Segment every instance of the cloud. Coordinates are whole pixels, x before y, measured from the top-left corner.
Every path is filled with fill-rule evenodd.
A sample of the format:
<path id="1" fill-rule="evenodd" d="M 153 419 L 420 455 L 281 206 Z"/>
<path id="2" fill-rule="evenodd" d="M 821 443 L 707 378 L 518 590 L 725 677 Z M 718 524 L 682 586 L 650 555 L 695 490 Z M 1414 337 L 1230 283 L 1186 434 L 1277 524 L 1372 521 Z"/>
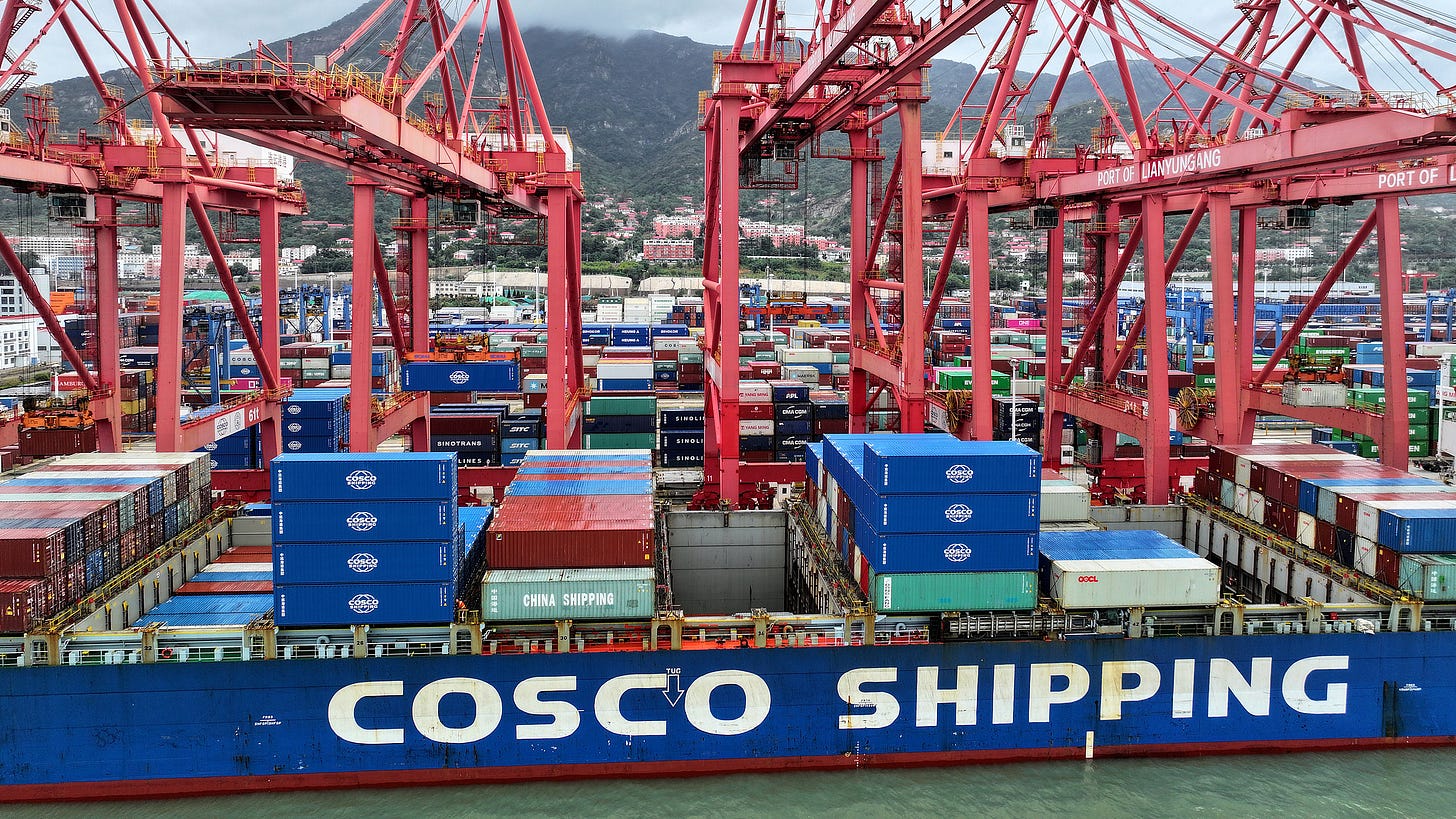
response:
<path id="1" fill-rule="evenodd" d="M 512 5 L 518 20 L 523 27 L 535 25 L 617 35 L 645 29 L 689 37 L 700 42 L 715 44 L 731 43 L 743 10 L 743 3 L 727 0 L 678 0 L 666 4 L 658 0 L 553 0 L 549 2 L 533 2 L 523 0 Z"/>

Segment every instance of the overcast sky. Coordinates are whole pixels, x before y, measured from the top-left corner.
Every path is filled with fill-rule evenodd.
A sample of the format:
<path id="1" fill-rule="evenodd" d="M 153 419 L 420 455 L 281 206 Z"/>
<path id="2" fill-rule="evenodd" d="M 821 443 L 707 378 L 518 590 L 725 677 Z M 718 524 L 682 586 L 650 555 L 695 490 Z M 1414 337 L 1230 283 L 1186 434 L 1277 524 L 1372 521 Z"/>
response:
<path id="1" fill-rule="evenodd" d="M 361 0 L 152 0 L 155 6 L 197 57 L 219 57 L 245 51 L 256 39 L 273 40 L 323 27 L 358 7 Z M 616 35 L 647 28 L 712 44 L 731 43 L 745 0 L 512 0 L 522 26 L 537 24 Z M 1158 0 L 1157 5 L 1206 34 L 1225 31 L 1234 16 L 1232 0 L 1187 3 L 1180 0 Z M 58 25 L 31 57 L 39 65 L 42 82 L 78 76 L 82 71 Z M 996 32 L 972 33 L 942 53 L 941 58 L 980 63 Z M 108 34 L 119 43 L 125 43 L 111 0 L 80 0 L 108 26 Z M 789 0 L 787 24 L 798 29 L 812 25 L 812 0 Z M 107 46 L 93 34 L 89 39 L 91 54 L 107 69 L 119 64 Z M 44 16 L 38 13 L 11 43 L 12 54 L 25 47 L 39 29 Z M 1035 20 L 1040 36 L 1028 47 L 1031 52 L 1056 29 L 1056 22 L 1043 9 Z M 939 0 L 908 0 L 913 14 L 934 18 Z M 1324 64 L 1334 65 L 1319 52 L 1312 73 L 1335 77 L 1339 72 L 1322 70 Z M 1086 58 L 1093 63 L 1112 58 L 1104 46 L 1091 49 Z M 444 0 L 447 12 L 458 15 L 468 6 L 466 0 Z M 1023 67 L 1035 66 L 1032 52 L 1024 56 Z M 999 30 L 1002 18 L 994 18 L 994 29 Z"/>

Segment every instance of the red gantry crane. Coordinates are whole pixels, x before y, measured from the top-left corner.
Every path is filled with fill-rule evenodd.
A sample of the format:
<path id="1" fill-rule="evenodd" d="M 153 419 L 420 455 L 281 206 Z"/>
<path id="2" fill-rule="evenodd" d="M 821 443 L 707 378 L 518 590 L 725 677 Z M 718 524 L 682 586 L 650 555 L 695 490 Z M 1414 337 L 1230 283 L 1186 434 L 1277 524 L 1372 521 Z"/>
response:
<path id="1" fill-rule="evenodd" d="M 787 470 L 740 463 L 737 450 L 738 196 L 743 187 L 794 185 L 803 151 L 824 154 L 819 138 L 835 130 L 846 134 L 851 172 L 851 430 L 863 431 L 865 409 L 885 390 L 897 400 L 901 431 L 920 431 L 940 397 L 926 393 L 924 352 L 957 250 L 969 251 L 973 378 L 969 434 L 991 438 L 991 215 L 1030 211 L 1029 225 L 1047 231 L 1048 337 L 1045 450 L 1049 463 L 1059 459 L 1064 415 L 1095 424 L 1108 457 L 1120 431 L 1142 442 L 1142 458 L 1097 463 L 1104 474 L 1137 482 L 1149 502 L 1165 502 L 1179 469 L 1170 458 L 1166 283 L 1206 219 L 1210 232 L 1218 387 L 1188 431 L 1214 443 L 1247 442 L 1258 412 L 1297 417 L 1404 444 L 1406 417 L 1333 407 L 1292 407 L 1264 386 L 1287 349 L 1370 236 L 1375 235 L 1384 333 L 1403 338 L 1398 197 L 1451 190 L 1456 124 L 1451 115 L 1456 59 L 1443 46 L 1456 30 L 1450 17 L 1382 0 L 1256 0 L 1230 11 L 1225 26 L 1192 25 L 1141 0 L 1019 0 L 1015 2 L 817 2 L 809 30 L 786 28 L 786 3 L 754 0 L 747 5 L 733 48 L 716 61 L 713 89 L 705 98 L 707 234 L 704 267 L 709 383 L 707 433 L 708 477 L 726 495 Z M 1374 206 L 1266 366 L 1254 371 L 1254 262 L 1261 229 L 1289 228 L 1321 204 L 1347 205 L 1364 198 Z M 931 57 L 973 30 L 987 53 L 950 123 L 931 140 L 921 140 L 922 71 Z M 1084 144 L 1059 146 L 1056 124 L 1072 82 L 1088 86 L 1103 114 Z M 1067 250 L 1077 256 L 1092 308 L 1065 364 L 1062 355 Z M 1141 268 L 1143 309 L 1124 338 L 1118 330 L 1118 289 L 1131 268 Z M 896 118 L 901 140 L 883 191 L 878 188 L 880 124 Z M 1147 385 L 1136 391 L 1115 383 L 1138 346 L 1146 346 Z M 924 264 L 928 224 L 949 222 L 938 264 Z M 1402 346 L 1388 343 L 1387 382 L 1404 382 Z M 1404 467 L 1405 446 L 1382 446 L 1385 462 Z M 1080 247 L 1067 248 L 1068 230 L 1080 236 Z"/>

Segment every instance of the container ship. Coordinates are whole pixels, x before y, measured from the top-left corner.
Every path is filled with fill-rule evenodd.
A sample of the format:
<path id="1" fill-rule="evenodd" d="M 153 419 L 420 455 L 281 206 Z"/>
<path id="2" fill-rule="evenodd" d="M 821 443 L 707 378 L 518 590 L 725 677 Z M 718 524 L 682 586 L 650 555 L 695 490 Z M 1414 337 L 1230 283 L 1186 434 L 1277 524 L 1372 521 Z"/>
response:
<path id="1" fill-rule="evenodd" d="M 0 732 L 0 801 L 172 796 L 313 788 L 1448 744 L 1456 737 L 1456 492 L 1452 464 L 1456 291 L 1442 289 L 1446 211 L 1406 201 L 1456 190 L 1456 125 L 1452 19 L 1387 2 L 1355 19 L 1267 3 L 1240 5 L 1218 43 L 1167 14 L 1119 14 L 1038 37 L 1022 4 L 943 2 L 932 16 L 891 0 L 822 4 L 809 29 L 778 0 L 749 0 L 730 48 L 699 59 L 704 92 L 672 103 L 651 72 L 607 78 L 575 43 L 553 47 L 550 73 L 533 71 L 510 1 L 474 5 L 454 21 L 441 3 L 382 0 L 292 44 L 219 60 L 196 54 L 149 3 L 115 3 L 115 19 L 11 0 L 0 14 L 1 76 L 0 181 L 16 192 L 15 216 L 0 226 L 0 366 L 8 379 L 52 378 L 50 389 L 0 397 Z M 655 101 L 645 117 L 594 116 L 582 143 L 551 119 L 536 76 L 575 78 Z M 967 37 L 1002 43 L 957 104 L 929 106 L 931 62 Z M 633 179 L 679 151 L 692 129 L 702 132 L 703 188 L 673 203 L 673 177 Z M 56 98 L 28 57 L 49 33 L 92 75 Z M 115 33 L 127 83 L 104 83 L 85 47 L 87 27 Z M 590 172 L 621 186 L 588 192 L 577 159 L 610 156 L 619 144 L 643 164 Z M 1298 65 L 1314 43 L 1342 43 L 1344 77 Z M 662 66 L 694 50 L 665 44 Z"/>
<path id="2" fill-rule="evenodd" d="M 25 752 L 0 760 L 0 798 L 8 801 L 135 797 L 318 788 L 1048 759 L 1444 744 L 1456 737 L 1456 688 L 1444 668 L 1456 655 L 1455 558 L 1434 556 L 1456 544 L 1456 490 L 1319 444 L 1269 444 L 1215 449 L 1183 503 L 1166 507 L 1092 507 L 1087 490 L 1041 468 L 1041 455 L 1016 442 L 964 442 L 947 435 L 828 435 L 806 448 L 806 482 L 769 510 L 687 511 L 667 498 L 669 478 L 644 450 L 529 451 L 494 505 L 460 507 L 455 453 L 285 453 L 271 463 L 269 503 L 213 508 L 207 453 L 86 455 L 56 459 L 0 483 L 7 576 L 1 612 L 14 637 L 0 637 L 0 735 Z M 1290 603 L 1257 605 L 1229 595 L 1227 578 L 1274 572 Z M 734 615 L 686 616 L 683 607 L 735 611 Z M 787 600 L 785 612 L 754 604 Z"/>

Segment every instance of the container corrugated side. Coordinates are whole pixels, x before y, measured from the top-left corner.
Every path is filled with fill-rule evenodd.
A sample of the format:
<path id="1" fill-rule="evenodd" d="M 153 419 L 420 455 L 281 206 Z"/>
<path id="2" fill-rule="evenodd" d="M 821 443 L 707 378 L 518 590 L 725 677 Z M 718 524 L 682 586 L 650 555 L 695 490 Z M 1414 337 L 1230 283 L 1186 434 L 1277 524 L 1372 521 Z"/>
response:
<path id="1" fill-rule="evenodd" d="M 1042 483 L 1041 492 L 1040 521 L 1044 523 L 1078 522 L 1089 520 L 1091 516 L 1091 494 L 1086 488 L 1068 481 L 1048 481 Z"/>
<path id="2" fill-rule="evenodd" d="M 338 584 L 356 582 L 447 582 L 456 578 L 459 567 L 459 546 L 453 541 L 436 542 L 331 544 L 327 543 L 279 544 L 273 548 L 272 575 L 281 583 L 309 583 Z"/>
<path id="3" fill-rule="evenodd" d="M 1399 566 L 1399 589 L 1419 594 L 1425 601 L 1446 602 L 1456 600 L 1456 555 L 1436 554 L 1401 555 Z"/>
<path id="4" fill-rule="evenodd" d="M 402 500 L 433 499 L 454 500 L 456 496 L 456 466 L 454 453 L 442 452 L 426 453 L 385 453 L 283 454 L 273 460 L 271 466 L 271 490 L 274 501 L 305 500 Z"/>
<path id="5" fill-rule="evenodd" d="M 946 434 L 876 436 L 863 444 L 863 473 L 877 494 L 996 493 L 1036 492 L 1040 487 L 1041 460 L 1039 454 L 1022 444 L 1006 441 L 962 441 Z"/>
<path id="6" fill-rule="evenodd" d="M 854 533 L 856 543 L 864 553 L 883 573 L 922 573 L 968 571 L 1029 571 L 1038 568 L 1038 532 L 1008 533 L 879 535 L 861 518 L 856 521 Z"/>
<path id="7" fill-rule="evenodd" d="M 630 569 L 504 570 L 497 569 L 486 572 L 482 585 L 481 612 L 484 621 L 551 621 L 563 619 L 584 620 L 637 620 L 650 618 L 655 610 L 655 572 L 649 568 Z"/>
<path id="8" fill-rule="evenodd" d="M 455 587 L 453 583 L 352 583 L 344 584 L 274 585 L 274 617 L 279 626 L 326 626 L 448 623 L 454 618 Z"/>
<path id="9" fill-rule="evenodd" d="M 941 612 L 948 611 L 1027 610 L 1035 607 L 1037 599 L 1036 572 L 972 572 L 877 574 L 871 567 L 868 579 L 868 592 L 876 610 L 887 613 Z"/>
<path id="10" fill-rule="evenodd" d="M 455 538 L 458 521 L 458 508 L 453 500 L 443 501 L 275 502 L 272 509 L 273 537 L 275 543 L 296 542 L 354 542 L 363 543 L 425 541 L 437 542 Z"/>
<path id="11" fill-rule="evenodd" d="M 1057 560 L 1051 562 L 1049 592 L 1065 608 L 1077 609 L 1146 606 L 1212 606 L 1219 600 L 1221 588 L 1219 567 L 1201 558 L 1134 558 L 1123 560 Z"/>

